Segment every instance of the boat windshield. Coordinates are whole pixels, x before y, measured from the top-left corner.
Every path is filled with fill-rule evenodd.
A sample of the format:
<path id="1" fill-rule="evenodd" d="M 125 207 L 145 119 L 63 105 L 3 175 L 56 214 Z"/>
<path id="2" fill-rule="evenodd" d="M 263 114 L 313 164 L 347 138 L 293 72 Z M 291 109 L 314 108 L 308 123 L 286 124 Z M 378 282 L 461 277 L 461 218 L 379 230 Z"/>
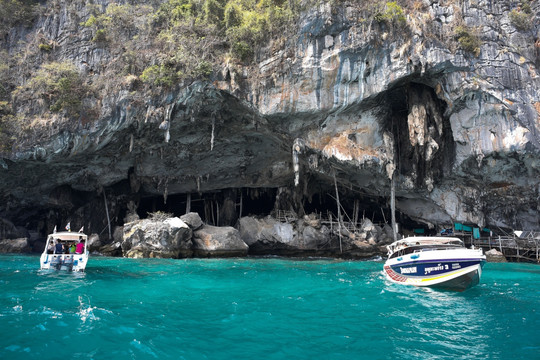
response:
<path id="1" fill-rule="evenodd" d="M 389 258 L 392 258 L 403 255 L 416 252 L 430 251 L 450 249 L 460 248 L 464 247 L 462 240 L 455 238 L 449 238 L 437 237 L 433 238 L 427 237 L 420 237 L 416 238 L 407 238 L 393 243 L 387 247 Z"/>

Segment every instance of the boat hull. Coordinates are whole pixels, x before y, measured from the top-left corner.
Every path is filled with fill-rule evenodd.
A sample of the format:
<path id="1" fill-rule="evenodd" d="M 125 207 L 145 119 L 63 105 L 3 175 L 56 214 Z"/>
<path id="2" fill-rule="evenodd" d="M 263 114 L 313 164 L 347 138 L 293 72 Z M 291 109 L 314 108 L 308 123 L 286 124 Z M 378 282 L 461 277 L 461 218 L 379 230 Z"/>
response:
<path id="1" fill-rule="evenodd" d="M 388 265 L 384 267 L 385 274 L 390 281 L 397 283 L 422 287 L 429 287 L 448 290 L 458 291 L 462 291 L 478 284 L 480 281 L 483 263 L 479 262 L 478 264 L 473 265 L 457 270 L 440 273 L 441 274 L 430 276 L 415 276 L 405 275 L 398 273 Z"/>
<path id="2" fill-rule="evenodd" d="M 87 254 L 42 254 L 40 261 L 40 270 L 51 270 L 66 271 L 81 272 L 85 270 L 88 258 Z"/>
<path id="3" fill-rule="evenodd" d="M 400 257 L 387 260 L 384 266 L 384 270 L 385 274 L 390 281 L 401 284 L 457 291 L 462 291 L 478 284 L 480 280 L 482 272 L 482 268 L 485 263 L 485 256 L 481 255 L 481 250 L 460 249 L 456 250 L 433 251 L 411 254 Z"/>

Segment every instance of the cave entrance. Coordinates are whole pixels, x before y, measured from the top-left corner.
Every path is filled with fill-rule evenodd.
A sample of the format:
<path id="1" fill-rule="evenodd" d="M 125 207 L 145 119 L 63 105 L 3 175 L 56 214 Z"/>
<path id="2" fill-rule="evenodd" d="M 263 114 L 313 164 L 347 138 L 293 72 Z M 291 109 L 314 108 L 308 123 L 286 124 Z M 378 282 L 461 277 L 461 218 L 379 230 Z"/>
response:
<path id="1" fill-rule="evenodd" d="M 339 187 L 339 193 L 342 218 L 345 223 L 353 223 L 357 229 L 365 218 L 381 228 L 386 225 L 391 226 L 391 215 L 390 200 L 388 196 L 378 196 L 361 192 L 353 189 Z M 331 216 L 337 220 L 337 203 L 335 195 L 335 189 L 329 188 L 313 194 L 308 198 L 304 199 L 303 207 L 305 214 L 310 214 L 314 213 L 323 218 L 327 219 Z M 399 228 L 399 233 L 411 235 L 415 234 L 436 235 L 436 230 L 431 229 L 425 224 L 414 220 L 406 214 L 396 210 L 396 222 Z"/>
<path id="2" fill-rule="evenodd" d="M 197 212 L 204 222 L 211 225 L 222 226 L 234 226 L 239 217 L 248 215 L 255 216 L 264 216 L 270 214 L 274 208 L 275 199 L 277 190 L 274 188 L 242 188 L 238 189 L 226 189 L 204 193 L 182 194 L 169 195 L 166 200 L 161 196 L 143 197 L 140 202 L 136 212 L 140 218 L 146 218 L 150 214 L 160 211 L 170 213 L 175 216 L 179 216 L 184 214 L 188 211 L 193 212 Z"/>
<path id="3" fill-rule="evenodd" d="M 281 191 L 276 188 L 255 188 L 225 189 L 218 191 L 191 194 L 189 211 L 198 213 L 206 224 L 220 226 L 234 226 L 240 216 L 257 216 L 261 217 L 273 214 L 278 210 L 291 211 L 304 215 L 314 214 L 325 219 L 332 218 L 337 220 L 337 204 L 334 191 L 329 187 L 312 194 L 308 197 L 302 197 L 300 209 L 295 209 L 293 198 L 294 192 L 282 189 L 280 197 L 285 199 L 280 202 L 275 199 Z M 347 190 L 340 189 L 340 200 L 342 217 L 345 222 L 361 222 L 364 217 L 376 224 L 383 225 L 390 222 L 390 209 L 387 198 L 362 194 L 354 194 Z M 168 195 L 166 203 L 162 196 L 142 197 L 136 212 L 140 218 L 146 218 L 151 214 L 159 211 L 169 213 L 175 216 L 181 216 L 187 212 L 188 194 Z"/>

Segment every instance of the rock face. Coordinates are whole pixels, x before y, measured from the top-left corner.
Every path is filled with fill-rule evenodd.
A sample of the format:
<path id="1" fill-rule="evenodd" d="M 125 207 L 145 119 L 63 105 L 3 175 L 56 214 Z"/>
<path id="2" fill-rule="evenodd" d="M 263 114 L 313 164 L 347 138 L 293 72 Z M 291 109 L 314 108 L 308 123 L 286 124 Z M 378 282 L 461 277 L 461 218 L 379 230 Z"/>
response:
<path id="1" fill-rule="evenodd" d="M 203 225 L 203 223 L 201 217 L 197 214 L 199 213 L 191 212 L 180 216 L 180 220 L 181 220 L 185 223 L 194 231 L 200 229 Z"/>
<path id="2" fill-rule="evenodd" d="M 294 35 L 279 48 L 274 42 L 261 50 L 254 66 L 226 63 L 208 79 L 140 93 L 128 87 L 111 88 L 99 99 L 88 99 L 101 105 L 98 115 L 68 120 L 55 119 L 27 131 L 11 149 L 3 150 L 0 159 L 0 216 L 43 236 L 55 226 L 71 220 L 96 233 L 121 223 L 130 214 L 145 218 L 150 211 L 196 212 L 209 224 L 234 226 L 238 218 L 247 214 L 265 215 L 278 210 L 292 211 L 301 217 L 312 212 L 336 217 L 335 187 L 346 215 L 361 214 L 375 222 L 388 222 L 391 184 L 395 184 L 398 223 L 403 226 L 436 229 L 457 221 L 496 228 L 540 229 L 540 87 L 539 2 L 531 2 L 531 23 L 527 31 L 515 26 L 511 16 L 515 1 L 463 1 L 458 8 L 452 2 L 418 1 L 418 9 L 409 12 L 404 27 L 365 19 L 362 9 L 348 3 L 326 3 L 303 14 Z M 92 40 L 87 31 L 77 31 L 78 24 L 90 16 L 83 2 L 77 2 L 67 11 L 63 2 L 45 2 L 46 10 L 30 29 L 13 29 L 4 44 L 13 54 L 20 50 L 23 35 L 54 39 L 59 50 L 47 56 L 71 61 L 89 76 L 107 73 L 111 55 Z M 307 224 L 300 226 L 244 219 L 240 227 L 240 236 L 254 254 L 269 251 L 325 253 L 324 229 Z M 122 249 L 127 256 L 189 256 L 188 230 L 184 226 L 159 228 L 144 221 L 126 224 Z M 219 236 L 236 239 L 231 229 L 226 235 L 204 226 L 194 238 L 197 252 L 220 251 L 212 239 Z M 371 231 L 359 239 L 342 234 L 342 250 L 350 255 L 380 245 Z M 470 50 L 454 40 L 458 23 L 470 31 L 469 35 L 478 40 L 478 48 Z M 32 116 L 32 109 L 20 106 L 19 117 Z M 245 235 L 243 227 L 257 228 L 256 235 Z"/>
<path id="3" fill-rule="evenodd" d="M 147 219 L 125 224 L 124 229 L 123 241 L 121 245 L 122 250 L 125 257 L 138 258 L 156 257 L 163 258 L 178 258 L 191 257 L 192 253 L 192 230 L 183 221 L 178 218 L 169 218 L 162 222 Z"/>
<path id="4" fill-rule="evenodd" d="M 491 262 L 507 262 L 507 260 L 505 256 L 499 251 L 496 249 L 492 249 L 490 250 L 485 252 L 486 257 L 486 261 Z"/>
<path id="5" fill-rule="evenodd" d="M 122 242 L 113 243 L 101 247 L 98 251 L 104 254 L 113 255 L 121 248 L 123 256 L 134 258 L 188 258 L 193 256 L 198 257 L 221 257 L 246 256 L 248 247 L 240 238 L 237 229 L 230 227 L 220 227 L 204 225 L 198 214 L 190 213 L 181 217 L 188 221 L 189 225 L 181 219 L 176 217 L 163 219 L 147 219 L 135 221 L 124 225 Z"/>
<path id="6" fill-rule="evenodd" d="M 221 227 L 209 226 L 207 225 L 194 232 L 193 236 L 194 248 L 194 255 L 198 257 L 227 257 L 246 256 L 248 251 L 248 246 L 240 238 L 238 230 L 232 227 Z"/>
<path id="7" fill-rule="evenodd" d="M 0 240 L 0 253 L 24 253 L 31 252 L 31 248 L 28 242 L 28 238 L 19 238 L 17 239 L 12 239 Z"/>
<path id="8" fill-rule="evenodd" d="M 313 214 L 291 222 L 281 222 L 271 217 L 259 218 L 250 216 L 242 217 L 238 222 L 237 227 L 219 227 L 203 224 L 197 213 L 192 213 L 182 218 L 190 220 L 190 227 L 181 218 L 157 218 L 134 221 L 123 226 L 123 240 L 102 245 L 96 235 L 92 236 L 88 246 L 92 253 L 113 256 L 122 256 L 134 258 L 178 258 L 201 257 L 244 257 L 249 255 L 310 256 L 339 257 L 361 259 L 383 256 L 386 252 L 385 245 L 392 241 L 385 230 L 366 219 L 357 231 L 350 231 L 343 228 L 341 237 L 335 224 L 330 227 L 321 224 Z"/>
<path id="9" fill-rule="evenodd" d="M 320 225 L 313 218 L 307 217 L 300 219 L 292 223 L 281 223 L 270 217 L 259 219 L 252 217 L 244 217 L 239 220 L 238 226 L 242 240 L 249 246 L 249 254 L 256 255 L 309 256 L 342 257 L 361 258 L 363 259 L 386 254 L 385 245 L 393 241 L 379 227 L 374 225 L 368 220 L 364 222 L 358 232 L 353 233 L 343 228 L 341 237 L 337 233 L 337 224 L 333 224 L 335 232 L 325 225 Z"/>

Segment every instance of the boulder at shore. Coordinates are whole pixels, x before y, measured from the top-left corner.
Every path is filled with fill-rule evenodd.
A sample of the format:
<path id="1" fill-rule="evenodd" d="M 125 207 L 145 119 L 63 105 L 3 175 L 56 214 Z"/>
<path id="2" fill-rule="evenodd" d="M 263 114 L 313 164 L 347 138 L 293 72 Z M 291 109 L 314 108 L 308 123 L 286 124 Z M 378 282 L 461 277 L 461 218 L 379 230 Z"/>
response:
<path id="1" fill-rule="evenodd" d="M 192 229 L 178 217 L 173 217 L 163 221 L 151 219 L 138 220 L 124 225 L 123 236 L 123 240 L 121 245 L 122 251 L 125 257 L 136 258 L 183 258 L 192 256 Z"/>
<path id="2" fill-rule="evenodd" d="M 248 216 L 239 219 L 238 226 L 242 240 L 249 245 L 249 254 L 256 255 L 301 256 L 311 256 L 340 257 L 346 253 L 349 258 L 368 258 L 385 253 L 384 245 L 392 241 L 385 231 L 368 220 L 364 220 L 358 232 L 353 233 L 343 227 L 341 238 L 333 231 L 325 225 L 321 225 L 314 216 L 308 216 L 286 223 L 280 222 L 270 216 L 259 218 Z"/>
<path id="3" fill-rule="evenodd" d="M 490 250 L 485 252 L 487 262 L 507 262 L 507 260 L 504 255 L 504 254 L 499 251 L 498 250 L 493 248 L 493 249 Z"/>
<path id="4" fill-rule="evenodd" d="M 232 227 L 220 227 L 205 225 L 203 227 L 193 233 L 193 242 L 194 256 L 199 257 L 227 257 L 246 256 L 248 252 L 248 245 L 240 238 L 238 230 Z"/>
<path id="5" fill-rule="evenodd" d="M 27 238 L 19 238 L 15 239 L 8 239 L 0 240 L 0 253 L 23 253 L 30 252 L 30 246 Z"/>

